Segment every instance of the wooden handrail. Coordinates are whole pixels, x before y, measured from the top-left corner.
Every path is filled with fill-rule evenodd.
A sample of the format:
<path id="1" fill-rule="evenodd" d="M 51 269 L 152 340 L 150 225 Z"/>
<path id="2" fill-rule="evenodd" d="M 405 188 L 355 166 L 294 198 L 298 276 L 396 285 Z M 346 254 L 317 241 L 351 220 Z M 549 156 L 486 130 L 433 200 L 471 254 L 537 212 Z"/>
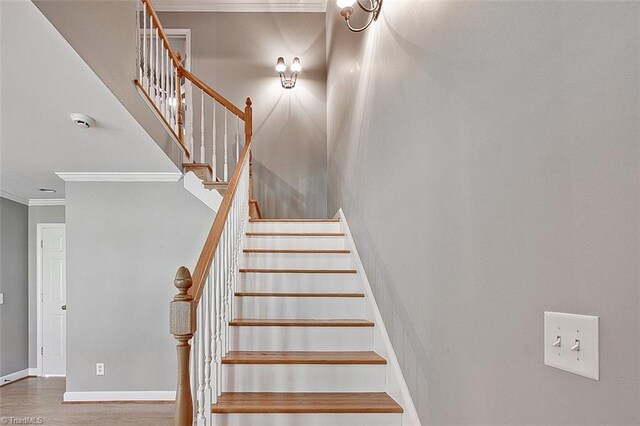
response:
<path id="1" fill-rule="evenodd" d="M 147 11 L 154 21 L 160 37 L 165 47 L 169 53 L 176 68 L 181 69 L 182 67 L 181 61 L 179 57 L 175 51 L 174 51 L 161 23 L 150 1 L 151 0 L 141 0 L 146 7 Z"/>
<path id="2" fill-rule="evenodd" d="M 244 165 L 246 159 L 249 154 L 251 146 L 250 140 L 244 147 L 241 154 L 224 197 L 208 235 L 192 276 L 192 281 L 193 285 L 189 288 L 188 295 L 192 297 L 192 302 L 196 307 L 199 302 L 203 292 L 213 259 L 222 235 L 229 211 L 231 207 Z"/>
<path id="3" fill-rule="evenodd" d="M 245 113 L 241 109 L 237 107 L 223 96 L 214 90 L 191 72 L 185 69 L 181 65 L 180 70 L 182 76 L 189 80 L 199 88 L 213 98 L 219 103 L 241 119 L 245 121 Z"/>

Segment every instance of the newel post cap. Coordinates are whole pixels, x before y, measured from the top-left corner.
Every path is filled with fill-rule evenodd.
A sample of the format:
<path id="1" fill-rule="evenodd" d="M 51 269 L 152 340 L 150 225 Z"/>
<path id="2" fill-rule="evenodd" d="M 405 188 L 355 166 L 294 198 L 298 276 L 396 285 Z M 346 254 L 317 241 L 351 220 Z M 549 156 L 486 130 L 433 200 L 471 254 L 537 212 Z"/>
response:
<path id="1" fill-rule="evenodd" d="M 182 265 L 178 270 L 175 277 L 174 282 L 175 287 L 179 290 L 179 293 L 174 297 L 174 301 L 183 301 L 192 300 L 192 297 L 188 295 L 188 291 L 192 285 L 192 279 L 191 274 L 188 268 Z"/>

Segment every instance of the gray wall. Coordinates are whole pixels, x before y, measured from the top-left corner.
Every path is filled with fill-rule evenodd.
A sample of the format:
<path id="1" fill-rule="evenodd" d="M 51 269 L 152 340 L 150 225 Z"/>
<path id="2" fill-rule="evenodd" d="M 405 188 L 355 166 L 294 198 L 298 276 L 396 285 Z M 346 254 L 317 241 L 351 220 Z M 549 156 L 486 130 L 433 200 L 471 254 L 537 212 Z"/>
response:
<path id="1" fill-rule="evenodd" d="M 326 217 L 326 87 L 325 48 L 325 19 L 322 13 L 161 13 L 160 18 L 166 28 L 191 28 L 192 70 L 206 82 L 237 105 L 243 107 L 247 96 L 252 97 L 254 108 L 254 155 L 255 193 L 267 217 Z M 294 56 L 300 56 L 303 69 L 296 87 L 292 90 L 282 89 L 279 79 L 274 70 L 276 59 L 283 55 L 289 65 Z M 199 117 L 199 93 L 195 93 L 197 106 L 196 117 Z M 196 132 L 200 128 L 198 122 L 195 126 Z"/>
<path id="2" fill-rule="evenodd" d="M 635 424 L 640 422 L 639 226 L 640 4 L 636 2 L 432 2 L 409 0 L 384 3 L 381 19 L 361 36 L 347 32 L 335 6 L 328 4 L 328 211 L 344 208 L 421 419 L 426 424 Z M 600 315 L 600 382 L 543 366 L 543 310 Z"/>
<path id="3" fill-rule="evenodd" d="M 37 368 L 37 296 L 37 248 L 38 244 L 37 239 L 37 223 L 65 223 L 65 206 L 29 206 L 29 213 L 28 245 L 29 267 L 29 334 L 29 368 Z"/>
<path id="4" fill-rule="evenodd" d="M 169 302 L 177 292 L 173 285 L 173 278 L 179 266 L 194 267 L 215 214 L 184 189 L 182 183 L 118 183 L 66 182 L 67 258 L 67 391 L 114 391 L 175 390 L 176 369 L 175 342 L 168 330 Z M 105 362 L 105 376 L 95 376 L 95 362 Z"/>
<path id="5" fill-rule="evenodd" d="M 0 376 L 11 374 L 28 368 L 28 252 L 27 248 L 28 222 L 28 207 L 24 205 L 4 198 L 0 198 L 0 292 L 4 294 L 4 304 L 0 305 Z"/>
<path id="6" fill-rule="evenodd" d="M 33 2 L 117 98 L 149 135 L 176 165 L 181 169 L 182 151 L 170 137 L 152 110 L 134 88 L 131 81 L 137 76 L 136 59 L 136 0 L 94 0 L 88 1 L 66 0 L 34 0 Z"/>

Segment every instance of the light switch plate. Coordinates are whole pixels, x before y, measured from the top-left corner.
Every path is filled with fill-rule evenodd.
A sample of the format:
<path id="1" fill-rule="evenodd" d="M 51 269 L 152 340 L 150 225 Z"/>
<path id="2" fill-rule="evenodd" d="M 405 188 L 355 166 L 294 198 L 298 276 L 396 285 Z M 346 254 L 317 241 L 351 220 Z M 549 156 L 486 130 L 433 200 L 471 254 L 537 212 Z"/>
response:
<path id="1" fill-rule="evenodd" d="M 553 367 L 596 380 L 599 380 L 599 317 L 593 316 L 551 312 L 544 312 L 544 364 Z M 579 341 L 579 350 L 575 350 L 575 346 Z M 560 345 L 556 345 L 560 338 Z"/>
<path id="2" fill-rule="evenodd" d="M 3 304 L 4 302 L 4 294 L 2 293 L 0 293 L 0 304 Z"/>

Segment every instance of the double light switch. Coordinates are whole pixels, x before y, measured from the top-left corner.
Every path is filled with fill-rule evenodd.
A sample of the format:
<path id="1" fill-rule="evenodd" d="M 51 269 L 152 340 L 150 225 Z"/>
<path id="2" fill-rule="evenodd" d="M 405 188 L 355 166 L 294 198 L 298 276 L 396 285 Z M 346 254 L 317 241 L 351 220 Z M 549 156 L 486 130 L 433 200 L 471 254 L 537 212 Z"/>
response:
<path id="1" fill-rule="evenodd" d="M 599 381 L 599 317 L 593 316 L 551 312 L 544 312 L 544 364 Z"/>

